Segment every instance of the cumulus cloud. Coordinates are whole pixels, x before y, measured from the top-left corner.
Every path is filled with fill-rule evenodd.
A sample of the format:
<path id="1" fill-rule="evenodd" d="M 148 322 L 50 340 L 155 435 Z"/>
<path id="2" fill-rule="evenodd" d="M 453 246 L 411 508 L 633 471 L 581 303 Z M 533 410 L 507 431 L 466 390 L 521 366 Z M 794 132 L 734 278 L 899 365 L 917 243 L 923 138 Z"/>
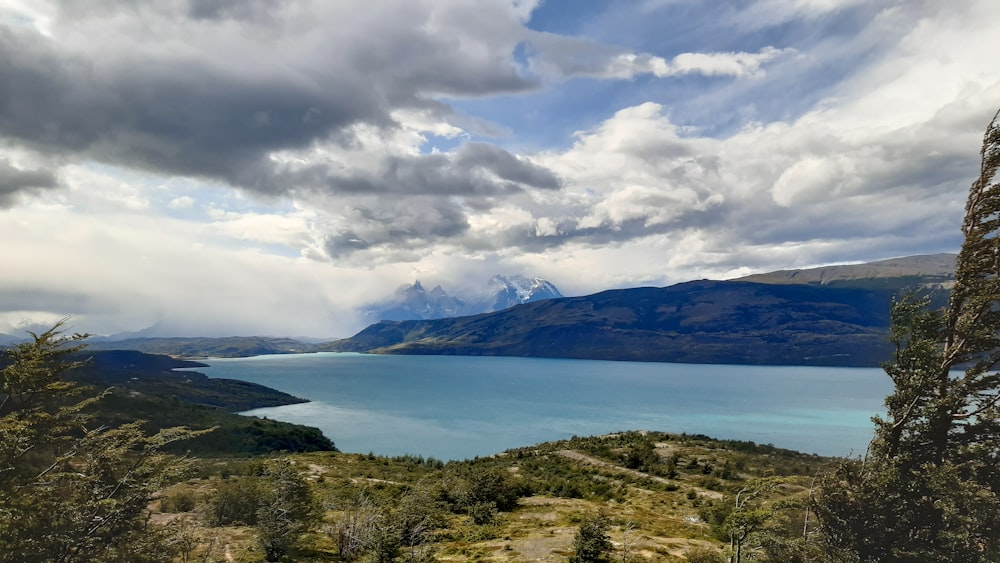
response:
<path id="1" fill-rule="evenodd" d="M 123 12 L 113 3 L 51 4 L 43 30 L 23 25 L 4 27 L 0 39 L 0 81 L 8 86 L 0 103 L 0 136 L 47 151 L 166 173 L 220 180 L 245 189 L 286 193 L 294 187 L 273 165 L 269 155 L 275 151 L 306 149 L 318 143 L 352 144 L 356 125 L 365 124 L 387 130 L 397 127 L 394 111 L 431 112 L 440 119 L 450 112 L 435 99 L 441 96 L 473 97 L 531 90 L 537 85 L 521 76 L 511 56 L 524 7 L 498 2 L 481 5 L 398 1 L 363 4 L 312 2 L 271 4 L 210 2 L 176 3 L 145 3 Z"/>
<path id="2" fill-rule="evenodd" d="M 612 17 L 646 33 L 639 37 L 544 31 L 532 18 L 537 1 L 405 0 L 366 2 L 191 0 L 137 4 L 124 11 L 117 2 L 5 2 L 0 9 L 0 231 L 10 269 L 0 282 L 0 325 L 70 313 L 90 323 L 84 330 L 134 330 L 157 323 L 182 331 L 344 334 L 357 328 L 353 309 L 415 279 L 482 280 L 499 271 L 521 271 L 550 277 L 568 294 L 841 261 L 956 249 L 964 192 L 975 170 L 979 136 L 1000 95 L 1000 76 L 993 61 L 998 4 L 985 0 L 868 3 L 851 0 L 758 0 L 718 9 L 683 0 L 645 2 L 643 10 L 591 12 L 596 27 Z M 663 15 L 691 13 L 690 21 L 635 22 Z M 547 128 L 567 122 L 576 134 L 551 133 Z"/>

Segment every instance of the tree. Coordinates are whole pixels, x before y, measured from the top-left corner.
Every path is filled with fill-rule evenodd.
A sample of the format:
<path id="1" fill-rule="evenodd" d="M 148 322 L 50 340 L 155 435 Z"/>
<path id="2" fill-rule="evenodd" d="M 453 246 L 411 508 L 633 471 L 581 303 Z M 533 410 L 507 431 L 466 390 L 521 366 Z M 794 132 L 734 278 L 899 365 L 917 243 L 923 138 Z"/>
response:
<path id="1" fill-rule="evenodd" d="M 258 539 L 264 551 L 267 561 L 277 561 L 293 548 L 302 534 L 310 529 L 320 518 L 319 508 L 311 492 L 307 483 L 287 460 L 277 460 L 268 464 L 262 477 L 264 494 L 262 503 L 257 512 L 256 526 L 259 535 Z"/>
<path id="2" fill-rule="evenodd" d="M 590 563 L 606 561 L 607 555 L 613 547 L 607 532 L 609 525 L 607 517 L 602 514 L 585 517 L 581 523 L 573 541 L 574 555 L 570 557 L 570 563 Z"/>
<path id="3" fill-rule="evenodd" d="M 154 493 L 176 477 L 187 467 L 185 461 L 159 452 L 164 445 L 195 434 L 182 428 L 169 428 L 149 437 L 143 432 L 139 421 L 116 428 L 94 427 L 88 411 L 102 396 L 79 399 L 81 390 L 62 378 L 66 373 L 82 364 L 69 356 L 81 350 L 85 335 L 64 336 L 61 322 L 50 329 L 0 353 L 0 541 L 0 561 L 158 561 L 171 559 L 161 534 L 148 526 L 145 510 Z"/>
<path id="4" fill-rule="evenodd" d="M 896 346 L 895 362 L 885 367 L 895 389 L 886 399 L 886 418 L 876 417 L 876 432 L 865 459 L 845 461 L 823 484 L 815 507 L 831 551 L 843 561 L 916 561 L 971 562 L 1000 560 L 1000 375 L 996 371 L 1000 356 L 1000 183 L 995 181 L 1000 162 L 1000 111 L 986 129 L 982 145 L 980 174 L 970 189 L 962 231 L 965 238 L 957 260 L 956 281 L 946 310 L 929 311 L 927 298 L 912 294 L 893 302 L 891 339 Z"/>

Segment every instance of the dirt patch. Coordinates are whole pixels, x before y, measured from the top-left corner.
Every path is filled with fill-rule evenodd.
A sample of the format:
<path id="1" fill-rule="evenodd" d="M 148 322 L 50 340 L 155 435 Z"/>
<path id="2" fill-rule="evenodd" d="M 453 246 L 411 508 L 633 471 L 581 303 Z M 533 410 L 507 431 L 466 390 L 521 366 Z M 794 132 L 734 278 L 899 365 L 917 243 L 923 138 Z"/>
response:
<path id="1" fill-rule="evenodd" d="M 572 544 L 577 528 L 558 527 L 549 529 L 544 535 L 533 535 L 529 537 L 516 539 L 509 542 L 512 551 L 510 555 L 512 559 L 522 561 L 565 561 L 567 553 L 572 551 Z"/>

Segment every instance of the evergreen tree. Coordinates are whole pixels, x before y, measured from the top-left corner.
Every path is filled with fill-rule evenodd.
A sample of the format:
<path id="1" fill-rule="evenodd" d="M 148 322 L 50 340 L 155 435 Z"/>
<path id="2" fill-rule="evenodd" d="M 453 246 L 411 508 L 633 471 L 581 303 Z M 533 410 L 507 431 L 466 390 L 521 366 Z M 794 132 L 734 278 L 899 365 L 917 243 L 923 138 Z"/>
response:
<path id="1" fill-rule="evenodd" d="M 158 452 L 160 447 L 192 434 L 183 428 L 167 429 L 148 437 L 137 422 L 114 428 L 93 427 L 92 418 L 85 413 L 100 397 L 79 399 L 80 390 L 61 378 L 66 372 L 81 365 L 67 357 L 82 348 L 83 335 L 64 336 L 60 322 L 49 331 L 32 335 L 32 340 L 0 352 L 0 540 L 0 562 L 149 561 L 170 561 L 169 550 L 164 547 L 162 534 L 148 527 L 145 510 L 153 495 L 184 468 L 184 461 Z"/>
<path id="2" fill-rule="evenodd" d="M 944 311 L 927 311 L 927 300 L 913 295 L 894 302 L 892 309 L 892 339 L 897 348 L 895 362 L 885 368 L 896 388 L 886 399 L 886 418 L 875 418 L 876 433 L 865 459 L 845 462 L 824 484 L 816 506 L 829 546 L 836 560 L 870 562 L 917 561 L 968 562 L 1000 561 L 1000 375 L 995 370 L 1000 359 L 1000 185 L 995 181 L 1000 162 L 1000 111 L 987 127 L 982 146 L 980 175 L 971 187 L 962 228 L 965 239 L 957 261 L 956 280 L 948 306 Z"/>

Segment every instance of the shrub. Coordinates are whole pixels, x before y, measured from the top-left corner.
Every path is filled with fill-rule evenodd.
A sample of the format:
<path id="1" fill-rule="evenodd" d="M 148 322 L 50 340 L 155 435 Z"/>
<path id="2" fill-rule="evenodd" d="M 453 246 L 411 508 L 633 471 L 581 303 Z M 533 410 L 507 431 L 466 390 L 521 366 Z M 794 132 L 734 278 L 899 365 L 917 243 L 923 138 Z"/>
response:
<path id="1" fill-rule="evenodd" d="M 237 525 L 255 525 L 257 521 L 257 513 L 263 503 L 263 488 L 258 478 L 254 477 L 243 477 L 241 478 L 231 478 L 220 482 L 215 493 L 210 499 L 209 512 L 209 519 L 212 525 L 216 526 Z"/>
<path id="2" fill-rule="evenodd" d="M 197 503 L 196 495 L 190 491 L 179 491 L 170 495 L 166 495 L 161 498 L 160 508 L 162 512 L 177 513 L 189 512 L 194 509 Z"/>
<path id="3" fill-rule="evenodd" d="M 725 563 L 725 558 L 717 550 L 705 547 L 695 547 L 684 552 L 684 556 L 689 563 Z"/>
<path id="4" fill-rule="evenodd" d="M 608 533 L 608 519 L 602 514 L 585 517 L 581 523 L 573 541 L 574 555 L 570 557 L 570 563 L 589 563 L 606 561 L 606 555 L 611 551 L 612 547 Z"/>

